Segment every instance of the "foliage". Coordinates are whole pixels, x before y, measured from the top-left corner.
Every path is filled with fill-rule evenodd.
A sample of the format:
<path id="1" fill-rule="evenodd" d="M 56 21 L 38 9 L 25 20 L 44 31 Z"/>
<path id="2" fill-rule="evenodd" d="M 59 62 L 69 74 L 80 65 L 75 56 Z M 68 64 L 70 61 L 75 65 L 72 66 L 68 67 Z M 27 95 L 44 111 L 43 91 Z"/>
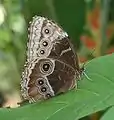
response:
<path id="1" fill-rule="evenodd" d="M 107 111 L 101 118 L 100 120 L 113 120 L 114 116 L 114 107 L 110 107 Z"/>
<path id="2" fill-rule="evenodd" d="M 25 45 L 24 46 L 25 41 L 24 36 L 25 36 L 24 32 L 25 30 L 23 26 L 25 26 L 24 18 L 21 12 L 21 6 L 19 3 L 19 1 L 15 2 L 14 0 L 10 1 L 4 1 L 0 6 L 2 9 L 1 8 L 1 13 L 3 14 L 0 19 L 4 19 L 3 23 L 1 23 L 0 30 L 0 67 L 0 90 L 3 91 L 8 91 L 13 88 L 16 90 L 20 80 L 20 75 L 22 67 L 24 61 L 24 57 Z M 12 6 L 14 7 L 11 7 Z"/>
<path id="3" fill-rule="evenodd" d="M 113 54 L 111 55 L 110 55 L 98 58 L 91 61 L 86 65 L 85 69 L 86 69 L 85 73 L 89 78 L 89 79 L 85 76 L 83 76 L 83 78 L 78 84 L 78 89 L 75 89 L 71 91 L 66 94 L 53 98 L 49 100 L 38 103 L 26 105 L 22 107 L 8 110 L 4 109 L 0 110 L 0 114 L 1 118 L 5 120 L 9 118 L 10 116 L 10 119 L 23 120 L 21 119 L 32 120 L 38 120 L 36 119 L 43 120 L 56 120 L 60 119 L 67 120 L 71 119 L 72 120 L 76 120 L 80 118 L 95 112 L 106 108 L 112 105 L 114 105 L 114 95 L 113 97 L 114 89 L 114 78 L 113 74 L 114 68 L 114 61 L 113 63 L 114 58 L 114 54 Z M 7 116 L 6 116 L 3 114 L 7 114 Z M 107 70 L 105 69 L 106 67 L 107 69 Z M 97 87 L 100 86 L 99 88 Z M 99 65 L 99 69 L 98 67 Z"/>
<path id="4" fill-rule="evenodd" d="M 72 90 L 65 94 L 40 103 L 36 103 L 31 105 L 26 105 L 22 107 L 13 109 L 0 109 L 0 117 L 4 120 L 9 119 L 7 118 L 21 120 L 21 119 L 32 120 L 30 119 L 37 120 L 35 119 L 44 120 L 56 120 L 60 119 L 67 120 L 76 120 L 83 117 L 91 114 L 105 109 L 110 106 L 114 105 L 113 88 L 113 78 L 114 64 L 113 62 L 114 58 L 114 54 L 112 54 L 114 52 L 114 17 L 113 12 L 114 4 L 113 0 L 109 0 L 109 2 L 106 0 L 27 0 L 0 0 L 0 91 L 4 94 L 10 91 L 18 91 L 18 95 L 20 95 L 20 85 L 19 85 L 25 57 L 26 56 L 27 28 L 29 22 L 34 15 L 38 15 L 45 16 L 58 22 L 70 36 L 77 52 L 81 63 L 94 58 L 94 59 L 89 62 L 85 65 L 86 70 L 85 73 L 87 76 L 84 75 L 83 80 L 78 82 L 78 90 Z M 104 120 L 113 118 L 113 106 L 105 113 L 101 120 Z M 102 55 L 105 55 L 107 56 L 101 57 Z M 95 50 L 92 54 L 92 52 L 95 48 Z M 105 54 L 111 54 L 110 56 Z M 97 113 L 98 116 L 101 113 Z M 91 119 L 95 119 L 92 116 Z M 84 120 L 87 118 L 83 118 Z"/>

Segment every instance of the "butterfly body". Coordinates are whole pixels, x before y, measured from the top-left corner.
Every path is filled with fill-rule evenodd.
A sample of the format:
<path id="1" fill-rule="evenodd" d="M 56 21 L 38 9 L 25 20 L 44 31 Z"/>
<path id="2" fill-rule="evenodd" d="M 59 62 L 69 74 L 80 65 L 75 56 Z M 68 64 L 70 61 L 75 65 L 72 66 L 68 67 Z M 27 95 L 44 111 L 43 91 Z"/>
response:
<path id="1" fill-rule="evenodd" d="M 56 95 L 67 91 L 76 87 L 76 79 L 79 79 L 81 74 L 80 72 L 81 70 L 78 63 L 78 59 L 76 54 L 69 40 L 68 34 L 61 29 L 57 24 L 47 19 L 48 18 L 41 17 L 35 16 L 37 17 L 34 17 L 30 25 L 29 32 L 30 30 L 28 45 L 27 43 L 28 48 L 27 55 L 27 60 L 24 71 L 22 75 L 21 90 L 22 88 L 22 96 L 26 99 L 27 99 L 31 102 L 33 102 L 39 100 L 47 99 Z"/>

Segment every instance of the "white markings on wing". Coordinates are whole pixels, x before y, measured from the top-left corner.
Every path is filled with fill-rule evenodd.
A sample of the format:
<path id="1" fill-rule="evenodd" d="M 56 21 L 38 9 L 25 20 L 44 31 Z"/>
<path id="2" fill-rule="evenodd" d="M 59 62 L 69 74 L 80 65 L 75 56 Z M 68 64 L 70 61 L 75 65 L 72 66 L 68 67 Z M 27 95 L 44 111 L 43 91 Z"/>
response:
<path id="1" fill-rule="evenodd" d="M 29 40 L 28 44 L 28 48 L 27 52 L 28 62 L 33 61 L 31 60 L 36 59 L 37 55 L 37 51 L 39 47 L 39 43 L 41 35 L 41 31 L 43 23 L 43 21 L 46 19 L 42 17 L 34 17 L 32 23 L 30 25 L 30 29 L 29 27 L 30 31 Z"/>
<path id="2" fill-rule="evenodd" d="M 70 47 L 67 49 L 62 51 L 60 55 L 61 56 L 65 53 L 72 50 L 71 49 Z"/>

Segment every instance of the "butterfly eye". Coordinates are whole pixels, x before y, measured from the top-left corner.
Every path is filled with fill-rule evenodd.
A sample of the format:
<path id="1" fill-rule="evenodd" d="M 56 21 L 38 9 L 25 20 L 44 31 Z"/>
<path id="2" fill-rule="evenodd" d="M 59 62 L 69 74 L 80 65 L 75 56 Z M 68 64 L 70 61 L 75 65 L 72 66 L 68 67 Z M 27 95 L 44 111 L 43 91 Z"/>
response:
<path id="1" fill-rule="evenodd" d="M 41 90 L 42 92 L 46 92 L 47 88 L 46 90 L 46 87 L 42 87 Z"/>
<path id="2" fill-rule="evenodd" d="M 46 41 L 45 41 L 41 44 L 45 47 L 48 46 L 48 42 Z"/>
<path id="3" fill-rule="evenodd" d="M 43 54 L 46 52 L 44 50 L 40 50 L 40 54 L 44 55 Z"/>
<path id="4" fill-rule="evenodd" d="M 50 30 L 48 29 L 46 29 L 44 30 L 45 34 L 49 34 L 50 32 Z"/>
<path id="5" fill-rule="evenodd" d="M 50 98 L 52 96 L 49 94 L 50 93 L 46 94 L 46 98 Z"/>
<path id="6" fill-rule="evenodd" d="M 44 81 L 43 80 L 39 80 L 38 83 L 39 85 L 43 85 L 44 83 Z"/>
<path id="7" fill-rule="evenodd" d="M 40 70 L 43 75 L 51 74 L 52 73 L 54 69 L 54 65 L 52 61 L 50 60 L 45 60 L 47 61 L 43 61 L 41 62 L 39 68 L 40 66 Z"/>
<path id="8" fill-rule="evenodd" d="M 44 71 L 48 71 L 50 67 L 50 64 L 47 63 L 43 65 L 43 69 Z"/>
<path id="9" fill-rule="evenodd" d="M 50 37 L 52 35 L 53 31 L 51 27 L 49 26 L 45 26 L 42 31 L 43 36 L 46 37 Z"/>
<path id="10" fill-rule="evenodd" d="M 35 83 L 36 86 L 38 87 L 44 85 L 46 80 L 44 79 L 46 78 L 38 78 Z"/>
<path id="11" fill-rule="evenodd" d="M 49 38 L 43 38 L 42 40 L 41 38 L 40 44 L 40 48 L 49 49 L 48 51 L 52 48 L 53 44 Z"/>
<path id="12" fill-rule="evenodd" d="M 51 51 L 51 50 L 46 47 L 40 46 L 41 47 L 37 49 L 37 54 L 36 52 L 37 56 L 38 57 L 45 57 L 49 56 L 49 55 Z"/>
<path id="13" fill-rule="evenodd" d="M 38 49 L 38 51 L 37 55 L 40 56 L 44 56 L 48 53 L 46 53 L 46 49 L 43 48 L 39 48 L 41 49 Z"/>

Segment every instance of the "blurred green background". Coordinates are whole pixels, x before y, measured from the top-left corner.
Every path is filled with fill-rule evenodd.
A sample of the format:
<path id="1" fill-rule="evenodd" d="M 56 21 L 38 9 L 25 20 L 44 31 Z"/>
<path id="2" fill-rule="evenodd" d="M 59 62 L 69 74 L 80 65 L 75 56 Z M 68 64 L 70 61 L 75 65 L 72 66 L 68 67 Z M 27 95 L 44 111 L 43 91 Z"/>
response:
<path id="1" fill-rule="evenodd" d="M 9 105 L 10 102 L 15 100 L 17 102 L 15 99 L 15 96 L 19 96 L 16 98 L 20 99 L 20 84 L 21 74 L 23 67 L 26 55 L 26 43 L 28 39 L 27 34 L 28 24 L 34 15 L 38 15 L 47 17 L 54 20 L 62 26 L 64 30 L 68 33 L 74 46 L 76 51 L 78 54 L 80 62 L 84 62 L 90 59 L 114 52 L 114 0 L 0 0 L 0 92 L 2 96 L 1 98 L 5 97 L 5 99 L 10 100 Z M 93 120 L 97 117 L 92 117 Z M 9 96 L 12 94 L 13 97 Z M 4 101 L 1 99 L 0 102 Z"/>

